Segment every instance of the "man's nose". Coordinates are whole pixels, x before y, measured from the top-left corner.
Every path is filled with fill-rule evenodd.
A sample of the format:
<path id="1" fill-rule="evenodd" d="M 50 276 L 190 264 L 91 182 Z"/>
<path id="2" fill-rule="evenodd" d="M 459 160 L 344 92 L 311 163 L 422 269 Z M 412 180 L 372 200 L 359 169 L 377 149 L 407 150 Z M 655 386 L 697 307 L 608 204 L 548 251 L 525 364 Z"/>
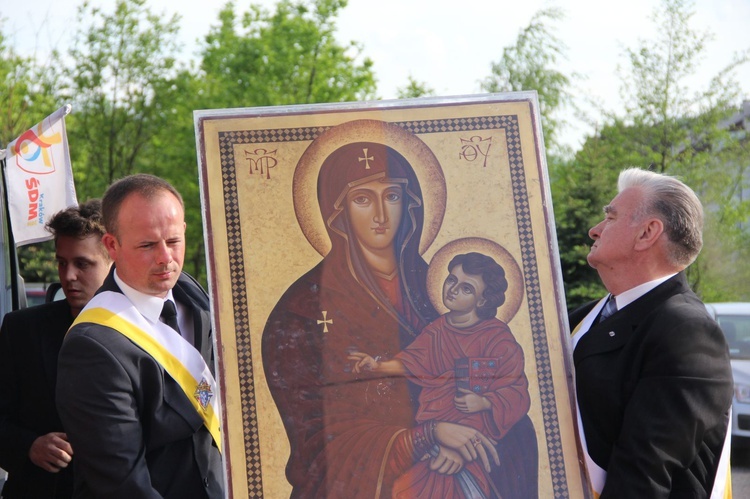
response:
<path id="1" fill-rule="evenodd" d="M 171 263 L 172 259 L 172 253 L 169 247 L 166 242 L 162 242 L 158 245 L 157 252 L 157 263 L 162 264 L 166 264 Z"/>
<path id="2" fill-rule="evenodd" d="M 61 272 L 61 279 L 69 281 L 73 281 L 77 279 L 78 271 L 74 265 L 66 265 Z"/>
<path id="3" fill-rule="evenodd" d="M 589 230 L 588 234 L 590 238 L 595 240 L 599 238 L 601 233 L 601 226 L 604 222 L 603 221 L 598 224 L 594 226 Z"/>

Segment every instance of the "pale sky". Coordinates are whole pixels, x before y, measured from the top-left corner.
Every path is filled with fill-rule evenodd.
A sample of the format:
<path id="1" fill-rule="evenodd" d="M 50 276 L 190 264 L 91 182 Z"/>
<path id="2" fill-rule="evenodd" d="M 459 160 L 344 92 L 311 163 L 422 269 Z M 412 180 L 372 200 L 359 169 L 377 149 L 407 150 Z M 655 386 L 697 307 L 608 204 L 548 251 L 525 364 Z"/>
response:
<path id="1" fill-rule="evenodd" d="M 514 43 L 520 30 L 528 25 L 534 13 L 546 7 L 557 6 L 565 10 L 566 18 L 555 23 L 557 36 L 568 46 L 567 59 L 561 69 L 586 75 L 577 90 L 583 106 L 583 96 L 598 99 L 609 109 L 620 109 L 618 65 L 626 66 L 625 47 L 635 49 L 639 40 L 655 40 L 658 28 L 651 20 L 654 9 L 660 4 L 659 0 L 631 0 L 617 4 L 598 0 L 517 1 L 491 0 L 349 0 L 349 4 L 338 16 L 338 35 L 341 42 L 358 41 L 364 46 L 364 55 L 372 58 L 378 83 L 378 95 L 384 99 L 396 98 L 398 88 L 406 86 L 409 75 L 432 88 L 441 96 L 474 94 L 480 92 L 480 81 L 490 75 L 492 63 L 500 59 L 503 48 Z M 19 51 L 42 54 L 55 45 L 67 43 L 66 30 L 75 23 L 77 6 L 84 0 L 0 0 L 0 16 L 6 19 L 4 32 Z M 712 31 L 715 38 L 708 46 L 695 83 L 704 89 L 711 77 L 730 62 L 735 51 L 750 50 L 750 0 L 694 0 L 693 29 Z M 198 42 L 217 21 L 217 13 L 226 2 L 210 0 L 146 0 L 152 11 L 169 15 L 177 12 L 181 17 L 180 36 L 184 43 L 186 57 L 196 54 Z M 563 139 L 576 149 L 591 130 L 580 123 L 574 123 Z M 745 65 L 738 75 L 745 97 L 750 100 L 750 65 Z M 252 2 L 272 8 L 276 0 L 237 0 L 235 9 L 244 13 Z M 115 0 L 90 0 L 91 4 L 101 6 L 111 12 Z"/>

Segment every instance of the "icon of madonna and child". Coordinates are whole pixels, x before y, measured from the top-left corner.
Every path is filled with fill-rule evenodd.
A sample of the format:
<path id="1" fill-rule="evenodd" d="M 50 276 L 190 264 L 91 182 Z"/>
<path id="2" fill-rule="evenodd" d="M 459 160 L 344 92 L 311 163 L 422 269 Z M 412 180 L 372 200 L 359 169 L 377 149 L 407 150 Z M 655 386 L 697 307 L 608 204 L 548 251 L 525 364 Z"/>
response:
<path id="1" fill-rule="evenodd" d="M 376 121 L 386 136 L 408 139 L 391 141 L 373 139 L 343 140 L 321 158 L 317 172 L 317 200 L 331 246 L 320 263 L 295 281 L 278 300 L 267 320 L 262 337 L 262 356 L 267 382 L 282 419 L 292 450 L 285 470 L 294 498 L 533 498 L 538 496 L 538 455 L 536 435 L 528 413 L 530 406 L 529 384 L 524 371 L 524 352 L 506 323 L 496 317 L 509 294 L 522 294 L 520 271 L 508 278 L 509 259 L 497 262 L 502 247 L 483 238 L 485 251 L 465 251 L 477 237 L 456 242 L 449 257 L 434 256 L 429 267 L 419 252 L 425 220 L 425 199 L 415 168 L 396 147 L 414 143 L 441 176 L 437 160 L 419 138 L 395 125 Z M 310 149 L 339 131 L 335 126 L 312 142 Z M 446 206 L 432 210 L 440 217 Z"/>

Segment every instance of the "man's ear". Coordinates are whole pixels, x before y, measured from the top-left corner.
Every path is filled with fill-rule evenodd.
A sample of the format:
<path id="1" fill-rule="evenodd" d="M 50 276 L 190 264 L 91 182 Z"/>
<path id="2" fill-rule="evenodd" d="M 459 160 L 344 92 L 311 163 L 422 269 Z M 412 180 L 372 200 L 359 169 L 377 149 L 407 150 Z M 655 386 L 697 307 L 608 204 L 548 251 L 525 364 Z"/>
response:
<path id="1" fill-rule="evenodd" d="M 664 226 L 662 221 L 657 218 L 652 218 L 645 221 L 641 227 L 636 240 L 635 249 L 641 251 L 646 250 L 653 246 L 664 232 Z"/>
<path id="2" fill-rule="evenodd" d="M 107 251 L 112 261 L 116 260 L 117 248 L 117 241 L 115 236 L 107 231 L 102 237 L 102 243 Z"/>
<path id="3" fill-rule="evenodd" d="M 483 307 L 486 303 L 486 299 L 482 296 L 477 300 L 477 308 L 479 308 Z"/>

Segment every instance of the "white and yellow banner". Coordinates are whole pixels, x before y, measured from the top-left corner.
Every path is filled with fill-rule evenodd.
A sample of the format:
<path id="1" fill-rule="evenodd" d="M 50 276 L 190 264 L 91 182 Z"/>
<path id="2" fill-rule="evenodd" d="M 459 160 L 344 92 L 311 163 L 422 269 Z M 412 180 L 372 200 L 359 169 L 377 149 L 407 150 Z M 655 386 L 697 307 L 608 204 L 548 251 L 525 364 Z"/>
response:
<path id="1" fill-rule="evenodd" d="M 5 162 L 5 174 L 12 232 L 17 246 L 48 240 L 53 237 L 45 229 L 45 225 L 50 217 L 59 211 L 77 203 L 65 127 L 64 118 L 71 110 L 69 103 L 52 114 L 9 144 L 4 152 Z"/>

